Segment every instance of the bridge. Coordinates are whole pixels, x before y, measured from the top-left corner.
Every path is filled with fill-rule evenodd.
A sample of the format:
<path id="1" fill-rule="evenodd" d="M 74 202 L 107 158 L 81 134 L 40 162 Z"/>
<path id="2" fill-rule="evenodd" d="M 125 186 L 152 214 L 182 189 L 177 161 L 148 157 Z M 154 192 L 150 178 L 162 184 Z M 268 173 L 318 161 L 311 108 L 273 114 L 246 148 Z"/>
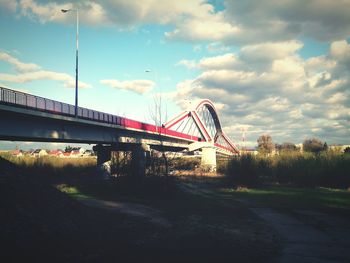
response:
<path id="1" fill-rule="evenodd" d="M 189 151 L 202 150 L 202 165 L 216 167 L 216 154 L 228 156 L 239 155 L 239 150 L 231 140 L 224 133 L 214 104 L 209 100 L 202 100 L 192 109 L 186 110 L 165 124 L 159 126 L 137 121 L 119 116 L 79 107 L 77 117 L 75 117 L 75 106 L 57 101 L 5 88 L 0 87 L 0 140 L 15 141 L 59 142 L 72 143 L 85 143 L 95 145 L 94 149 L 97 153 L 97 163 L 100 165 L 111 159 L 111 151 L 132 151 L 132 160 L 137 170 L 143 171 L 145 167 L 146 153 L 152 149 L 166 151 Z"/>

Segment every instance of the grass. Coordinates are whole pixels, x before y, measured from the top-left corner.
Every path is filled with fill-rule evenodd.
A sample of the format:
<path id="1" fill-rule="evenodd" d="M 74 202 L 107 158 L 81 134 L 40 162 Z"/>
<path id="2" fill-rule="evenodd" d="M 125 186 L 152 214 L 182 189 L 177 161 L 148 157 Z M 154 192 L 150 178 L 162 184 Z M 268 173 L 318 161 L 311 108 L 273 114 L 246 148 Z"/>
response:
<path id="1" fill-rule="evenodd" d="M 179 180 L 175 177 L 152 176 L 144 178 L 126 177 L 122 176 L 108 180 L 104 180 L 96 174 L 95 167 L 88 161 L 84 161 L 47 158 L 35 161 L 30 159 L 22 161 L 10 158 L 17 168 L 6 166 L 7 175 L 0 179 L 0 199 L 3 215 L 0 219 L 1 233 L 0 243 L 6 244 L 3 248 L 11 259 L 31 259 L 51 261 L 53 256 L 56 261 L 78 262 L 83 261 L 122 261 L 127 258 L 130 262 L 151 261 L 156 262 L 180 262 L 211 261 L 230 262 L 233 257 L 239 262 L 266 262 L 277 253 L 279 247 L 273 232 L 262 223 L 252 220 L 252 213 L 237 202 L 232 201 L 229 208 L 213 199 L 186 192 L 179 185 Z M 141 218 L 85 206 L 78 199 L 90 197 L 110 201 L 143 204 L 159 211 L 160 215 L 171 222 L 171 227 L 165 228 Z M 10 162 L 0 159 L 0 171 Z M 46 252 L 38 256 L 39 249 Z M 77 161 L 78 165 L 71 163 Z"/>
<path id="2" fill-rule="evenodd" d="M 61 192 L 67 194 L 67 195 L 76 199 L 87 199 L 92 197 L 90 196 L 89 196 L 79 191 L 76 187 L 67 185 L 68 184 L 59 184 L 55 187 Z"/>
<path id="3" fill-rule="evenodd" d="M 69 175 L 73 176 L 76 175 L 88 175 L 93 176 L 96 172 L 96 158 L 92 157 L 76 158 L 61 158 L 53 156 L 44 156 L 39 158 L 28 156 L 17 157 L 13 156 L 9 153 L 0 153 L 0 159 L 9 163 L 15 166 L 22 174 L 31 175 L 42 175 L 44 174 L 52 176 Z"/>
<path id="4" fill-rule="evenodd" d="M 262 206 L 285 210 L 302 209 L 307 209 L 330 212 L 350 213 L 350 191 L 341 189 L 321 188 L 301 188 L 277 186 L 271 186 L 257 189 L 239 188 L 222 188 L 219 192 L 229 195 L 234 198 L 242 199 L 249 202 Z"/>
<path id="5" fill-rule="evenodd" d="M 46 168 L 44 167 L 54 168 L 75 167 L 81 167 L 79 168 L 96 165 L 96 157 L 73 158 L 63 158 L 52 156 L 33 157 L 28 155 L 18 157 L 14 156 L 7 152 L 2 152 L 0 155 L 1 158 L 5 159 L 18 166 L 28 168 L 33 167 Z"/>

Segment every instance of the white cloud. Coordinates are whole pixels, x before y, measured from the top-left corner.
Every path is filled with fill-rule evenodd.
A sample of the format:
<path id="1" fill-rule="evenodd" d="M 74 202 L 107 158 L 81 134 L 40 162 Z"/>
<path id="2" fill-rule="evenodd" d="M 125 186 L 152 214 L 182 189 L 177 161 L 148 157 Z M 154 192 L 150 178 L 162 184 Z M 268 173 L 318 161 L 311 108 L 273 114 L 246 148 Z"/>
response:
<path id="1" fill-rule="evenodd" d="M 220 56 L 205 58 L 201 59 L 199 63 L 199 67 L 203 69 L 221 69 L 234 68 L 238 63 L 237 58 L 235 55 L 231 53 L 228 53 Z"/>
<path id="2" fill-rule="evenodd" d="M 2 73 L 0 71 L 0 81 L 8 82 L 13 83 L 24 83 L 41 80 L 53 80 L 63 82 L 64 87 L 68 87 L 70 88 L 75 87 L 75 78 L 68 74 L 64 73 L 56 72 L 52 71 L 42 70 L 40 66 L 36 64 L 32 63 L 25 63 L 10 55 L 4 52 L 0 52 L 0 59 L 14 66 L 18 73 L 14 74 Z M 91 86 L 90 84 L 80 81 L 78 82 L 79 88 L 90 88 Z"/>
<path id="3" fill-rule="evenodd" d="M 9 63 L 15 67 L 16 69 L 17 70 L 21 72 L 34 71 L 40 69 L 40 66 L 36 65 L 38 64 L 30 63 L 24 63 L 15 58 L 7 53 L 3 52 L 0 52 L 0 60 L 2 60 Z"/>
<path id="4" fill-rule="evenodd" d="M 180 60 L 180 61 L 174 65 L 178 66 L 182 66 L 180 65 L 184 66 L 189 69 L 193 69 L 197 67 L 197 64 L 195 60 L 190 60 L 182 59 L 184 60 Z"/>
<path id="5" fill-rule="evenodd" d="M 342 41 L 336 41 L 331 44 L 330 52 L 333 57 L 337 59 L 342 59 L 345 57 L 349 57 L 350 55 L 350 45 L 344 40 L 340 40 Z"/>
<path id="6" fill-rule="evenodd" d="M 336 41 L 332 43 L 331 42 L 330 54 L 332 58 L 337 60 L 339 64 L 343 67 L 344 72 L 342 73 L 347 74 L 350 70 L 350 44 L 348 44 L 346 40 L 342 40 L 340 41 Z"/>
<path id="7" fill-rule="evenodd" d="M 60 13 L 61 8 L 79 8 L 81 14 L 80 18 L 82 23 L 100 26 L 113 26 L 124 29 L 131 29 L 143 24 L 167 24 L 174 25 L 174 29 L 164 35 L 169 39 L 192 41 L 211 41 L 227 43 L 260 43 L 264 41 L 278 41 L 291 40 L 301 36 L 305 36 L 324 41 L 338 40 L 348 38 L 350 34 L 350 18 L 348 14 L 350 9 L 350 2 L 342 0 L 312 0 L 307 3 L 302 0 L 286 0 L 282 1 L 268 0 L 264 1 L 258 0 L 228 0 L 224 2 L 225 10 L 216 11 L 214 6 L 206 1 L 200 0 L 158 1 L 152 0 L 134 1 L 126 0 L 104 1 L 54 1 L 20 0 L 16 6 L 14 1 L 3 0 L 2 5 L 13 12 L 17 10 L 20 15 L 32 18 L 44 23 L 49 22 L 67 23 L 73 21 L 74 16 Z"/>
<path id="8" fill-rule="evenodd" d="M 224 45 L 220 42 L 214 42 L 207 45 L 207 50 L 212 53 L 223 52 L 227 52 L 231 49 L 229 47 Z"/>
<path id="9" fill-rule="evenodd" d="M 14 12 L 16 11 L 17 5 L 17 1 L 9 0 L 0 0 L 0 9 L 3 9 L 7 11 Z"/>
<path id="10" fill-rule="evenodd" d="M 143 94 L 150 91 L 154 88 L 155 84 L 153 81 L 147 80 L 141 80 L 121 81 L 113 79 L 103 79 L 105 80 L 100 80 L 100 83 L 117 89 L 127 90 L 135 92 L 139 94 Z"/>
<path id="11" fill-rule="evenodd" d="M 173 100 L 178 102 L 180 106 L 185 105 L 181 98 L 186 98 L 195 100 L 207 98 L 223 106 L 220 115 L 224 127 L 231 127 L 233 122 L 237 125 L 252 125 L 249 136 L 255 136 L 255 140 L 262 133 L 270 133 L 276 142 L 291 141 L 296 143 L 300 142 L 308 136 L 317 136 L 330 143 L 345 143 L 350 136 L 349 124 L 350 118 L 350 93 L 348 89 L 350 82 L 350 74 L 344 74 L 347 61 L 346 57 L 349 44 L 343 41 L 332 43 L 328 54 L 303 60 L 297 53 L 303 44 L 298 41 L 286 41 L 277 43 L 266 43 L 244 46 L 236 53 L 231 53 L 201 59 L 197 67 L 201 71 L 197 77 L 191 80 L 187 80 L 177 86 L 177 94 L 173 94 Z M 240 130 L 228 133 L 234 139 L 240 138 Z M 267 54 L 259 54 L 265 50 Z M 332 123 L 332 119 L 338 123 Z M 333 127 L 331 133 L 329 127 Z"/>
<path id="12" fill-rule="evenodd" d="M 222 13 L 211 13 L 207 12 L 209 13 L 204 14 L 204 17 L 192 17 L 186 20 L 181 23 L 176 24 L 176 29 L 170 32 L 168 32 L 164 35 L 169 39 L 178 39 L 190 41 L 201 41 L 205 40 L 216 41 L 225 40 L 223 39 L 234 37 L 235 35 L 240 33 L 240 28 L 225 21 Z"/>
<path id="13" fill-rule="evenodd" d="M 308 75 L 309 74 L 311 76 L 319 73 L 323 73 L 324 71 L 328 71 L 333 69 L 336 65 L 336 61 L 327 57 L 328 56 L 323 55 L 322 56 L 314 57 L 312 57 L 306 60 L 305 63 L 305 69 Z"/>
<path id="14" fill-rule="evenodd" d="M 125 0 L 105 1 L 68 1 L 64 3 L 60 1 L 47 1 L 47 2 L 32 0 L 21 0 L 19 4 L 20 11 L 23 16 L 31 17 L 37 19 L 42 22 L 47 22 L 51 21 L 58 22 L 66 22 L 69 18 L 60 11 L 62 9 L 78 8 L 81 13 L 81 22 L 96 25 L 114 25 L 118 27 L 132 27 L 144 23 L 156 23 L 161 24 L 176 23 L 186 17 L 198 16 L 212 12 L 213 8 L 212 5 L 206 3 L 202 0 L 172 1 L 161 2 L 152 0 L 134 1 Z"/>
<path id="15" fill-rule="evenodd" d="M 235 0 L 225 2 L 227 19 L 233 22 L 239 22 L 243 29 L 241 37 L 247 39 L 254 35 L 259 41 L 264 40 L 279 40 L 295 38 L 300 35 L 308 36 L 320 40 L 325 41 L 341 39 L 347 38 L 350 34 L 350 18 L 349 14 L 350 6 L 350 2 L 342 0 L 312 0 L 306 2 L 302 0 L 286 0 L 282 1 L 268 0 L 263 1 L 259 0 L 247 0 L 243 1 Z"/>
<path id="16" fill-rule="evenodd" d="M 18 5 L 18 13 L 22 16 L 28 17 L 34 20 L 38 20 L 42 23 L 50 22 L 65 23 L 72 22 L 75 16 L 61 13 L 60 9 L 71 9 L 78 8 L 80 12 L 80 21 L 86 24 L 100 26 L 114 26 L 121 29 L 132 29 L 142 24 L 170 24 L 175 26 L 174 30 L 164 33 L 168 39 L 178 39 L 195 41 L 202 40 L 220 41 L 228 37 L 232 37 L 240 32 L 240 28 L 229 22 L 225 21 L 225 17 L 224 12 L 215 12 L 214 6 L 203 0 L 158 1 L 150 0 L 137 1 L 121 0 L 97 2 L 98 1 L 80 1 L 63 3 L 60 1 L 51 1 L 45 2 L 33 0 L 21 0 Z"/>
<path id="17" fill-rule="evenodd" d="M 42 71 L 29 72 L 17 74 L 8 74 L 0 73 L 0 81 L 10 82 L 15 83 L 25 83 L 33 81 L 42 80 L 52 80 L 59 81 L 63 82 L 65 87 L 75 87 L 75 78 L 74 78 L 68 74 L 64 73 L 55 72 L 51 71 L 47 71 L 41 70 Z M 79 81 L 79 88 L 87 88 L 91 87 L 89 84 Z"/>
<path id="18" fill-rule="evenodd" d="M 65 14 L 61 12 L 61 9 L 72 9 L 79 8 L 81 13 L 79 19 L 84 23 L 92 25 L 107 24 L 109 23 L 106 17 L 106 13 L 104 7 L 99 4 L 92 1 L 81 1 L 80 3 L 68 2 L 64 3 L 56 2 L 41 3 L 37 1 L 33 0 L 21 0 L 18 5 L 21 15 L 28 17 L 32 19 L 38 20 L 42 23 L 50 22 L 67 23 L 75 20 L 75 16 L 68 13 Z M 87 15 L 81 15 L 83 14 L 89 14 Z"/>
<path id="19" fill-rule="evenodd" d="M 326 100 L 327 103 L 332 104 L 338 104 L 343 103 L 348 99 L 345 95 L 344 97 L 344 93 L 338 92 L 332 95 L 327 99 Z"/>
<path id="20" fill-rule="evenodd" d="M 282 59 L 288 56 L 294 55 L 297 51 L 303 47 L 303 45 L 300 41 L 294 40 L 293 41 L 277 42 L 265 42 L 257 44 L 249 45 L 244 46 L 240 51 L 240 56 L 243 60 L 248 61 L 269 61 L 277 59 Z"/>
<path id="21" fill-rule="evenodd" d="M 302 113 L 300 109 L 295 109 L 291 110 L 288 114 L 291 119 L 299 119 L 303 117 Z"/>

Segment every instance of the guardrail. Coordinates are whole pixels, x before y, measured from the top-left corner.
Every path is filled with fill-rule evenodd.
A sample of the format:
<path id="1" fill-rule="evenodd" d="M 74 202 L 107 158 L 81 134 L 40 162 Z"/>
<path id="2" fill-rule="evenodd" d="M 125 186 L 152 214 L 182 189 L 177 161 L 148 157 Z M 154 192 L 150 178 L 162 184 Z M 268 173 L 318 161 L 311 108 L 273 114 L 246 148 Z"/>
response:
<path id="1" fill-rule="evenodd" d="M 0 103 L 14 105 L 25 108 L 56 114 L 75 117 L 75 106 L 57 101 L 29 94 L 22 92 L 0 87 Z M 117 125 L 127 128 L 146 132 L 159 134 L 165 136 L 177 137 L 180 138 L 195 141 L 200 141 L 201 139 L 197 137 L 171 130 L 170 130 L 150 124 L 145 123 L 114 115 L 80 107 L 78 107 L 78 118 L 83 119 L 91 120 L 99 122 Z"/>
<path id="2" fill-rule="evenodd" d="M 57 101 L 21 92 L 1 87 L 0 88 L 0 102 L 7 104 L 14 104 L 23 107 L 52 113 L 74 117 L 75 115 L 75 106 Z M 114 115 L 93 110 L 81 107 L 78 107 L 78 118 L 88 119 L 101 122 L 119 125 L 124 126 L 126 118 L 121 117 Z"/>

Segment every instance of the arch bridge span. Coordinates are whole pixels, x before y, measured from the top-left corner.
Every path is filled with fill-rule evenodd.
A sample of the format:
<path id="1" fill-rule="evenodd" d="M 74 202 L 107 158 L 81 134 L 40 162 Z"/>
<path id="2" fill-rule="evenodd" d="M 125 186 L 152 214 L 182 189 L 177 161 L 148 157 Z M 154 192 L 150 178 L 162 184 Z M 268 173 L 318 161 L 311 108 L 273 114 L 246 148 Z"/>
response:
<path id="1" fill-rule="evenodd" d="M 57 101 L 5 88 L 0 87 L 0 120 L 3 125 L 0 126 L 0 140 L 52 142 L 85 143 L 98 145 L 95 149 L 101 153 L 98 158 L 100 163 L 108 159 L 110 155 L 108 151 L 123 149 L 156 149 L 171 151 L 187 151 L 202 150 L 202 159 L 208 159 L 202 163 L 212 165 L 216 164 L 215 154 L 219 153 L 227 156 L 238 155 L 239 150 L 223 131 L 218 114 L 213 103 L 209 100 L 201 100 L 194 109 L 185 111 L 162 126 L 158 126 L 133 120 L 128 118 L 101 112 L 81 107 L 78 108 L 78 116 L 75 117 L 75 106 Z M 144 145 L 141 148 L 137 145 Z"/>
<path id="2" fill-rule="evenodd" d="M 216 109 L 213 103 L 210 100 L 206 99 L 201 101 L 192 109 L 186 110 L 165 124 L 165 129 L 187 134 L 194 137 L 199 138 L 198 141 L 189 147 L 190 150 L 196 150 L 196 148 L 201 148 L 201 145 L 206 146 L 211 145 L 219 152 L 226 155 L 238 155 L 239 151 L 235 144 L 234 144 L 224 132 Z"/>

